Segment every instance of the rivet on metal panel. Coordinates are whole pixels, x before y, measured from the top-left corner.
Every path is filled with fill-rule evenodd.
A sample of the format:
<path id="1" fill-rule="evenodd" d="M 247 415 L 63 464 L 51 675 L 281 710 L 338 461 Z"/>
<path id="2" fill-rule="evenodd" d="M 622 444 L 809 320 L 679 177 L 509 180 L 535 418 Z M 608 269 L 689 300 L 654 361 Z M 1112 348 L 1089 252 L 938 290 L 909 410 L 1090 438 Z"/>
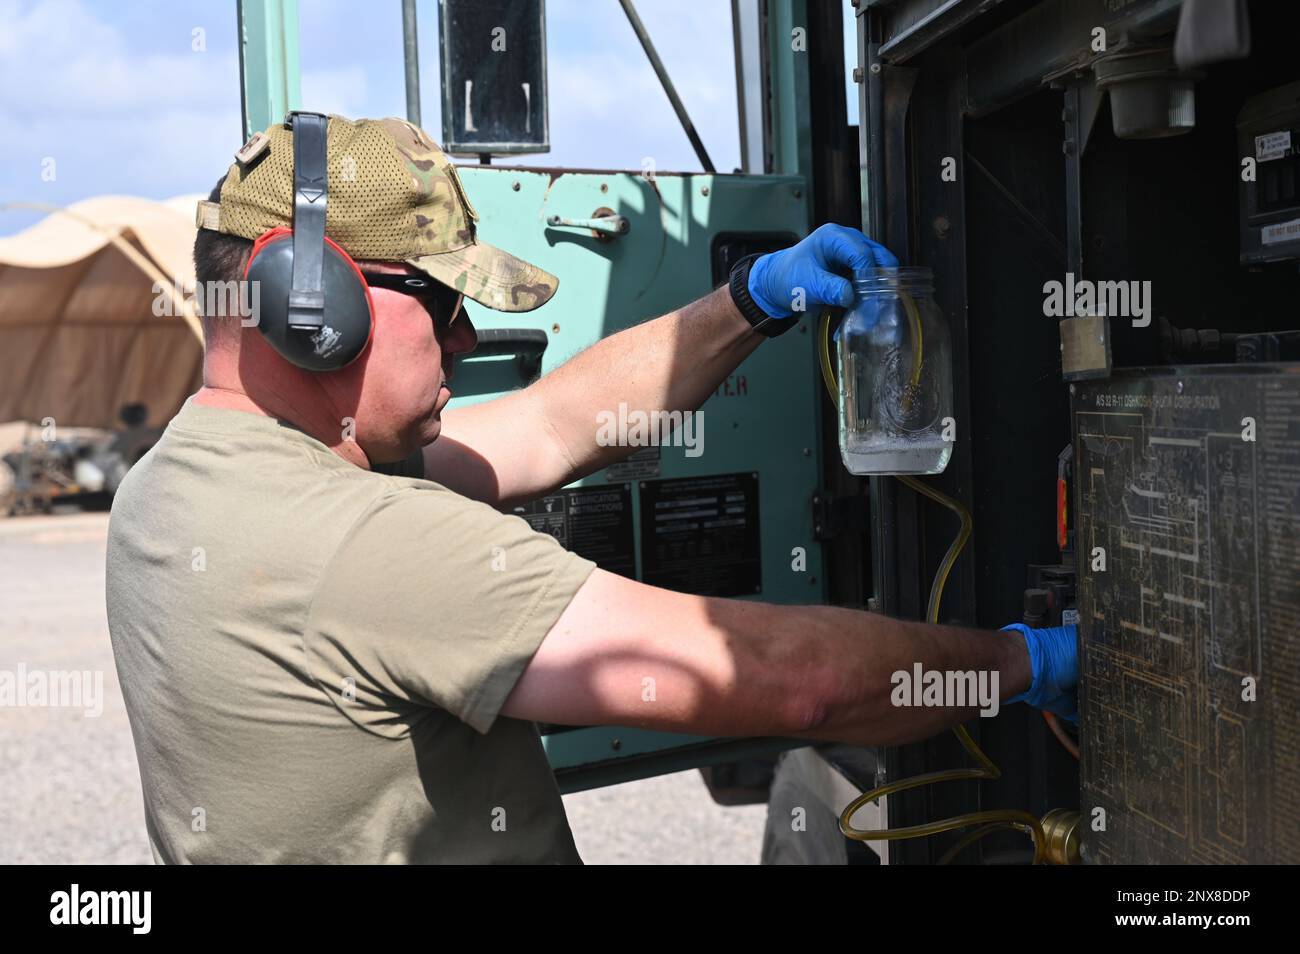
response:
<path id="1" fill-rule="evenodd" d="M 857 84 L 860 84 L 863 80 L 863 71 L 861 67 L 855 67 L 852 72 L 852 81 Z"/>
<path id="2" fill-rule="evenodd" d="M 877 63 L 873 63 L 870 67 L 870 71 L 874 76 L 880 73 L 882 69 L 881 64 Z"/>

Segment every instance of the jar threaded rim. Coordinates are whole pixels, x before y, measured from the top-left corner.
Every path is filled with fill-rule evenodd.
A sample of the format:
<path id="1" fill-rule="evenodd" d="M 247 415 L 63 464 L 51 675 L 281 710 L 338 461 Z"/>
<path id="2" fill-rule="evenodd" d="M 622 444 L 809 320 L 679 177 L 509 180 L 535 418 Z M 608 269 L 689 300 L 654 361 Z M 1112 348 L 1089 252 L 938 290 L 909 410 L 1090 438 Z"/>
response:
<path id="1" fill-rule="evenodd" d="M 888 293 L 892 294 L 901 291 L 917 293 L 931 293 L 933 289 L 933 271 L 927 266 L 901 266 L 896 268 L 876 267 L 855 273 L 852 283 L 857 295 Z"/>

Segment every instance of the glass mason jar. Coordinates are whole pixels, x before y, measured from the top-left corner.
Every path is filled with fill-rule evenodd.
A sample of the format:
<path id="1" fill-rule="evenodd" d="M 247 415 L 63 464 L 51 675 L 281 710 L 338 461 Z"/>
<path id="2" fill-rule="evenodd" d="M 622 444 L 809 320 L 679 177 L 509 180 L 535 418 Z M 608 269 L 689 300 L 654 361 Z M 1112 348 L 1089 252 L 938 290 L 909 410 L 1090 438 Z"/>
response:
<path id="1" fill-rule="evenodd" d="M 937 474 L 944 470 L 951 455 L 955 435 L 952 408 L 953 396 L 950 333 L 933 298 L 932 271 L 923 267 L 875 268 L 859 274 L 854 281 L 855 299 L 835 335 L 840 401 L 839 436 L 842 458 L 848 471 L 858 475 Z"/>

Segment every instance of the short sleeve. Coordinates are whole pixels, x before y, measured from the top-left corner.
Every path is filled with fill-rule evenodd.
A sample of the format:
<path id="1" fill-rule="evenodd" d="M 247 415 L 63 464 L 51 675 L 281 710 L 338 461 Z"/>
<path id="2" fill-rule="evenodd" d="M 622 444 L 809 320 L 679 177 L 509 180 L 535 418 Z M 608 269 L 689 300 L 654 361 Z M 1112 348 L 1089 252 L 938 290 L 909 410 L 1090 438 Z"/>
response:
<path id="1" fill-rule="evenodd" d="M 539 645 L 597 564 L 563 549 L 553 537 L 534 531 L 525 521 L 433 484 L 391 490 L 368 508 L 350 529 L 323 575 L 303 634 L 312 674 L 348 717 L 381 735 L 403 734 L 411 717 L 409 704 L 441 707 L 481 733 L 487 733 Z"/>

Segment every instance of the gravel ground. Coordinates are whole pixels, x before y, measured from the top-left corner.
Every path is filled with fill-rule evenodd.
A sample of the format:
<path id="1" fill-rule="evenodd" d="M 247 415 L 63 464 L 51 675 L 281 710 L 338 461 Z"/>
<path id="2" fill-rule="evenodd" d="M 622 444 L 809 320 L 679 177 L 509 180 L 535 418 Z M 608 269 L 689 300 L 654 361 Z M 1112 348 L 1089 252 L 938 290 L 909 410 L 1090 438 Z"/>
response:
<path id="1" fill-rule="evenodd" d="M 134 749 L 112 657 L 103 602 L 106 513 L 0 519 L 0 670 L 76 670 L 102 674 L 102 714 L 94 718 L 75 708 L 0 707 L 0 863 L 150 863 Z M 713 803 L 697 771 L 690 771 L 567 796 L 565 801 L 579 851 L 588 864 L 750 864 L 758 862 L 766 806 L 720 807 Z"/>

